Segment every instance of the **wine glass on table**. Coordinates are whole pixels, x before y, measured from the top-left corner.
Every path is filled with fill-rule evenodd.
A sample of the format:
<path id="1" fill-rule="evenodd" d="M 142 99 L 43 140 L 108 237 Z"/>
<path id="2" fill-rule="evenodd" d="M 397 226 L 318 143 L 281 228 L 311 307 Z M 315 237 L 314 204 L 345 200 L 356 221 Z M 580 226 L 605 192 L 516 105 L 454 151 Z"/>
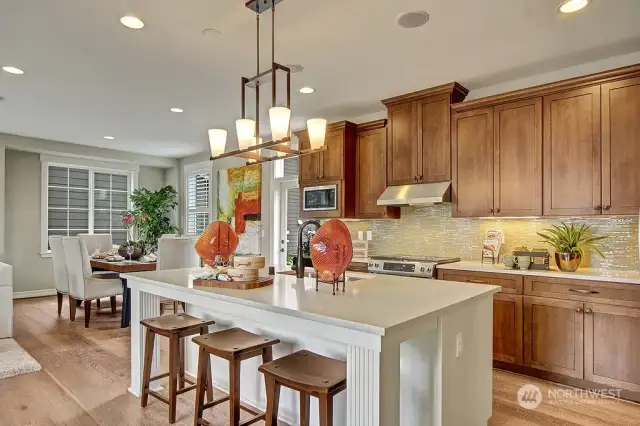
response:
<path id="1" fill-rule="evenodd" d="M 129 256 L 129 263 L 133 262 L 132 261 L 131 259 L 132 255 L 133 254 L 135 249 L 133 244 L 128 244 L 125 250 L 127 255 Z"/>

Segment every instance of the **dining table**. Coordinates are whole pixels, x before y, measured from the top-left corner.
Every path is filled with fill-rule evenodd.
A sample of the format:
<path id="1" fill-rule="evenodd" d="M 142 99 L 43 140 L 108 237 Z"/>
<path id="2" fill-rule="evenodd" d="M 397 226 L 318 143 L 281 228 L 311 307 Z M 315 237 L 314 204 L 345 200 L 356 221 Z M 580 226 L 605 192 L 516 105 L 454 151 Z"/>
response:
<path id="1" fill-rule="evenodd" d="M 147 262 L 126 260 L 122 261 L 109 261 L 102 259 L 91 259 L 91 265 L 92 271 L 96 272 L 101 271 L 107 271 L 121 273 L 127 273 L 153 271 L 156 271 L 156 262 Z M 121 328 L 126 328 L 130 326 L 131 310 L 130 290 L 128 287 L 126 278 L 121 278 L 123 287 L 123 300 L 122 307 Z"/>

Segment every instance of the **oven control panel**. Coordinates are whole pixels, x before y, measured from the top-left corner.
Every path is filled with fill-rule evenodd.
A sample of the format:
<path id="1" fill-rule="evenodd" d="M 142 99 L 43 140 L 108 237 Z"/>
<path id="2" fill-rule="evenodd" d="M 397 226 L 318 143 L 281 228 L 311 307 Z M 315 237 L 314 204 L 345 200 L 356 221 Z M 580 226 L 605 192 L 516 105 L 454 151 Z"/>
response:
<path id="1" fill-rule="evenodd" d="M 368 271 L 374 273 L 421 277 L 428 278 L 434 278 L 435 267 L 433 264 L 420 262 L 402 261 L 379 260 L 372 258 L 368 265 Z"/>

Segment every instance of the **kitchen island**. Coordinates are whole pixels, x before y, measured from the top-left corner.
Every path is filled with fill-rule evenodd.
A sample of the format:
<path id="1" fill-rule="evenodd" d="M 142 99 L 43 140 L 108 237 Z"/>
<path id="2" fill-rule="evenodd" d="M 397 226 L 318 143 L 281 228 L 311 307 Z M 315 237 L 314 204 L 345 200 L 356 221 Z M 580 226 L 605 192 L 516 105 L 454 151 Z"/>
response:
<path id="1" fill-rule="evenodd" d="M 321 283 L 317 292 L 314 278 L 299 279 L 290 275 L 276 275 L 272 286 L 246 291 L 193 286 L 193 277 L 200 269 L 182 269 L 126 274 L 131 292 L 132 325 L 131 330 L 131 392 L 140 397 L 143 356 L 143 330 L 139 320 L 159 316 L 159 298 L 168 298 L 187 303 L 187 314 L 216 321 L 210 332 L 234 326 L 279 339 L 283 342 L 274 348 L 274 359 L 303 348 L 328 356 L 347 361 L 347 390 L 336 396 L 334 422 L 336 426 L 373 426 L 486 425 L 492 409 L 492 297 L 501 287 L 383 275 L 348 273 L 346 291 L 332 295 L 331 285 Z M 260 362 L 256 358 L 242 362 L 241 401 L 260 409 L 265 409 L 264 382 L 257 370 Z M 296 393 L 283 389 L 280 400 L 280 419 L 290 424 L 298 424 L 298 397 Z M 226 391 L 228 387 L 228 367 L 226 361 L 212 357 L 213 385 Z M 187 372 L 194 375 L 197 363 L 195 345 L 187 345 Z M 159 354 L 156 349 L 153 363 L 154 375 L 167 369 L 159 364 Z M 312 425 L 317 419 L 317 402 L 312 398 Z"/>

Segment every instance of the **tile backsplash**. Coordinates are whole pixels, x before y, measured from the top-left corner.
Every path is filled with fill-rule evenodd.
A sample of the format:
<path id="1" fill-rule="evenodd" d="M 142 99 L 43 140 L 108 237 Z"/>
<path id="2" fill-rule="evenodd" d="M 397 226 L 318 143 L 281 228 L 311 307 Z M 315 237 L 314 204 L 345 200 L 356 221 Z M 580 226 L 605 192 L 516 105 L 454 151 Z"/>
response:
<path id="1" fill-rule="evenodd" d="M 445 256 L 454 256 L 466 260 L 481 260 L 481 245 L 487 229 L 501 229 L 506 237 L 500 253 L 511 253 L 515 247 L 526 246 L 530 249 L 546 247 L 535 232 L 562 222 L 586 223 L 591 225 L 594 235 L 605 235 L 610 236 L 602 242 L 602 250 L 607 258 L 603 259 L 596 253 L 589 253 L 583 260 L 581 267 L 590 267 L 602 270 L 627 270 L 640 271 L 640 264 L 638 258 L 638 217 L 586 218 L 561 218 L 557 219 L 541 218 L 505 219 L 459 219 L 451 217 L 451 204 L 444 204 L 430 207 L 403 207 L 401 220 L 382 220 L 350 221 L 346 223 L 355 239 L 358 231 L 372 230 L 373 238 L 369 246 L 369 253 L 381 255 L 403 254 Z"/>

